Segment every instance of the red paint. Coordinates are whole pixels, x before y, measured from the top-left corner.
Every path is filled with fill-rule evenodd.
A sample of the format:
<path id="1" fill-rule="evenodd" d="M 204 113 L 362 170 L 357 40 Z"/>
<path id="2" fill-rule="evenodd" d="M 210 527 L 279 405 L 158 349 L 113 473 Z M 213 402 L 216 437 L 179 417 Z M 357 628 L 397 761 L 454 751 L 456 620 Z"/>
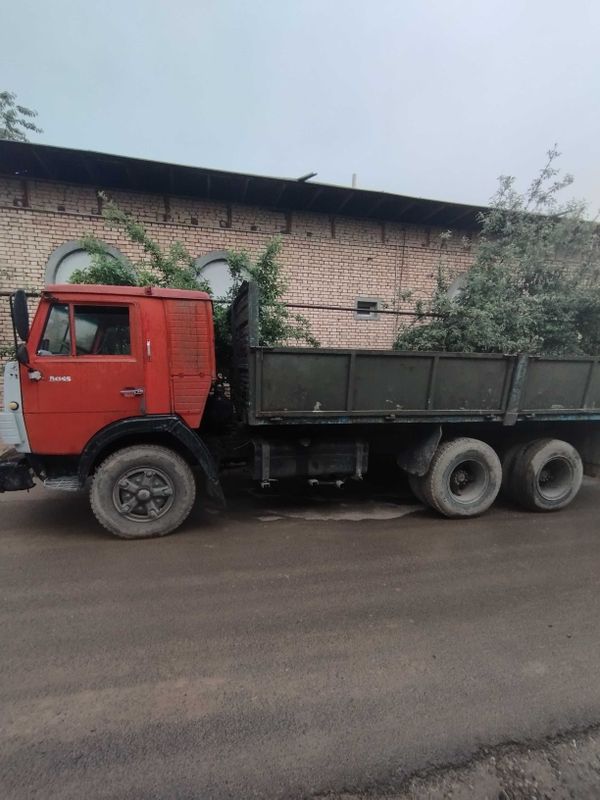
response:
<path id="1" fill-rule="evenodd" d="M 199 426 L 215 372 L 214 337 L 210 297 L 202 292 L 167 289 L 128 287 L 59 285 L 48 287 L 42 297 L 33 321 L 28 342 L 30 369 L 21 366 L 22 398 L 31 451 L 48 455 L 78 455 L 95 433 L 108 424 L 130 416 L 171 413 L 178 414 L 192 429 Z M 72 331 L 74 306 L 107 306 L 129 309 L 130 355 L 77 355 L 74 340 L 69 355 L 39 355 L 38 351 L 50 309 L 54 303 L 67 304 L 70 309 Z M 122 390 L 141 389 L 143 394 L 124 396 Z M 42 377 L 40 381 L 30 380 L 30 371 L 39 371 Z"/>

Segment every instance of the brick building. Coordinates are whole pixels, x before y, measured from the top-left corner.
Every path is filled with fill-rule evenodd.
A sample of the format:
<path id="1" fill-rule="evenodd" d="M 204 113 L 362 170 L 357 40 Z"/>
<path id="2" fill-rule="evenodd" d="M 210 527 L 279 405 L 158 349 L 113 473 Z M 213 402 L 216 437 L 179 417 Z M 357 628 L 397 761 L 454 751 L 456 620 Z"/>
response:
<path id="1" fill-rule="evenodd" d="M 92 233 L 112 248 L 113 254 L 134 258 L 140 254 L 119 232 L 105 225 L 97 190 L 105 190 L 125 210 L 135 215 L 162 246 L 179 239 L 198 260 L 199 269 L 219 289 L 224 279 L 227 250 L 243 248 L 256 255 L 275 234 L 283 239 L 282 261 L 286 271 L 289 302 L 310 305 L 331 305 L 349 307 L 354 312 L 301 309 L 322 346 L 390 348 L 397 328 L 406 318 L 377 313 L 377 309 L 399 310 L 413 308 L 415 300 L 431 294 L 441 259 L 458 275 L 470 266 L 479 207 L 421 199 L 367 190 L 193 168 L 30 143 L 0 141 L 0 292 L 21 286 L 38 291 L 45 283 L 64 282 L 75 267 L 84 265 L 87 258 L 78 241 L 83 234 Z M 0 342 L 10 339 L 6 301 L 0 308 Z M 399 299 L 410 290 L 411 300 Z"/>

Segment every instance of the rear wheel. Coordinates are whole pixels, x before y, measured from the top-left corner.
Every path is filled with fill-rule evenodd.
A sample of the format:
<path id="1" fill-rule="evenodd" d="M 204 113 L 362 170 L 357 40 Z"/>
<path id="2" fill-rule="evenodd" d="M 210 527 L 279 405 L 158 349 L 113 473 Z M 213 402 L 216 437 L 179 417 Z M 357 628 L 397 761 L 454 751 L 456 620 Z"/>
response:
<path id="1" fill-rule="evenodd" d="M 559 510 L 570 504 L 579 491 L 583 477 L 583 466 L 580 455 L 574 447 L 568 443 L 558 439 L 542 439 L 530 443 L 519 452 L 514 463 L 512 476 L 510 480 L 511 494 L 514 500 L 527 509 L 538 511 L 550 511 Z"/>
<path id="2" fill-rule="evenodd" d="M 196 494 L 195 478 L 190 467 L 184 459 L 172 450 L 160 446 L 140 445 L 125 448 L 114 453 L 102 462 L 95 473 L 90 493 L 91 507 L 100 524 L 112 533 L 122 538 L 132 539 L 157 537 L 170 533 L 180 526 L 190 513 Z"/>
<path id="3" fill-rule="evenodd" d="M 502 470 L 500 462 L 494 450 L 484 442 L 469 438 L 460 438 L 443 443 L 437 450 L 432 460 L 429 471 L 423 480 L 423 494 L 428 504 L 446 517 L 472 517 L 483 513 L 493 504 L 500 488 L 502 477 Z"/>

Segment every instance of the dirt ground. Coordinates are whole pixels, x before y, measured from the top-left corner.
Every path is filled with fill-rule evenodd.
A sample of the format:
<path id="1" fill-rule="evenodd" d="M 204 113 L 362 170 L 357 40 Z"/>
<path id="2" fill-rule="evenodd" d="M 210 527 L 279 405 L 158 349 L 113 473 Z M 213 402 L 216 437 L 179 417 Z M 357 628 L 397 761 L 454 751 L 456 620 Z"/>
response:
<path id="1" fill-rule="evenodd" d="M 178 534 L 154 541 L 122 541 L 111 536 L 93 520 L 86 493 L 53 493 L 42 488 L 0 496 L 0 800 L 275 800 L 375 798 L 529 800 L 600 797 L 598 724 L 600 720 L 600 482 L 587 479 L 572 507 L 558 514 L 534 515 L 500 502 L 489 514 L 473 520 L 446 520 L 422 508 L 409 494 L 394 496 L 369 491 L 234 493 L 227 513 L 211 514 L 199 504 Z"/>
<path id="2" fill-rule="evenodd" d="M 600 730 L 596 727 L 585 731 L 578 731 L 535 744 L 523 745 L 510 744 L 483 750 L 465 764 L 454 766 L 444 766 L 422 771 L 402 781 L 400 786 L 375 786 L 358 794 L 350 793 L 320 795 L 319 800 L 402 800 L 518 800 L 594 800 L 600 796 Z"/>

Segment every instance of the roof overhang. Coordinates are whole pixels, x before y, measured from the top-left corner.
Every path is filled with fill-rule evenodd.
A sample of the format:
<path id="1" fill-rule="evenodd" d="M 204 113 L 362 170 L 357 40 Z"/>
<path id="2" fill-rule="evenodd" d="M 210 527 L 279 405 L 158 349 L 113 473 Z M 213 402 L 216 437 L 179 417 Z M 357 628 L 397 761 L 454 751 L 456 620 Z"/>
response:
<path id="1" fill-rule="evenodd" d="M 306 211 L 394 222 L 473 230 L 479 228 L 479 215 L 486 207 L 446 202 L 376 191 L 281 178 L 270 177 L 179 165 L 82 150 L 31 143 L 2 140 L 0 144 L 0 174 L 7 176 L 88 185 L 98 188 L 144 192 L 258 206 L 284 211 Z"/>

